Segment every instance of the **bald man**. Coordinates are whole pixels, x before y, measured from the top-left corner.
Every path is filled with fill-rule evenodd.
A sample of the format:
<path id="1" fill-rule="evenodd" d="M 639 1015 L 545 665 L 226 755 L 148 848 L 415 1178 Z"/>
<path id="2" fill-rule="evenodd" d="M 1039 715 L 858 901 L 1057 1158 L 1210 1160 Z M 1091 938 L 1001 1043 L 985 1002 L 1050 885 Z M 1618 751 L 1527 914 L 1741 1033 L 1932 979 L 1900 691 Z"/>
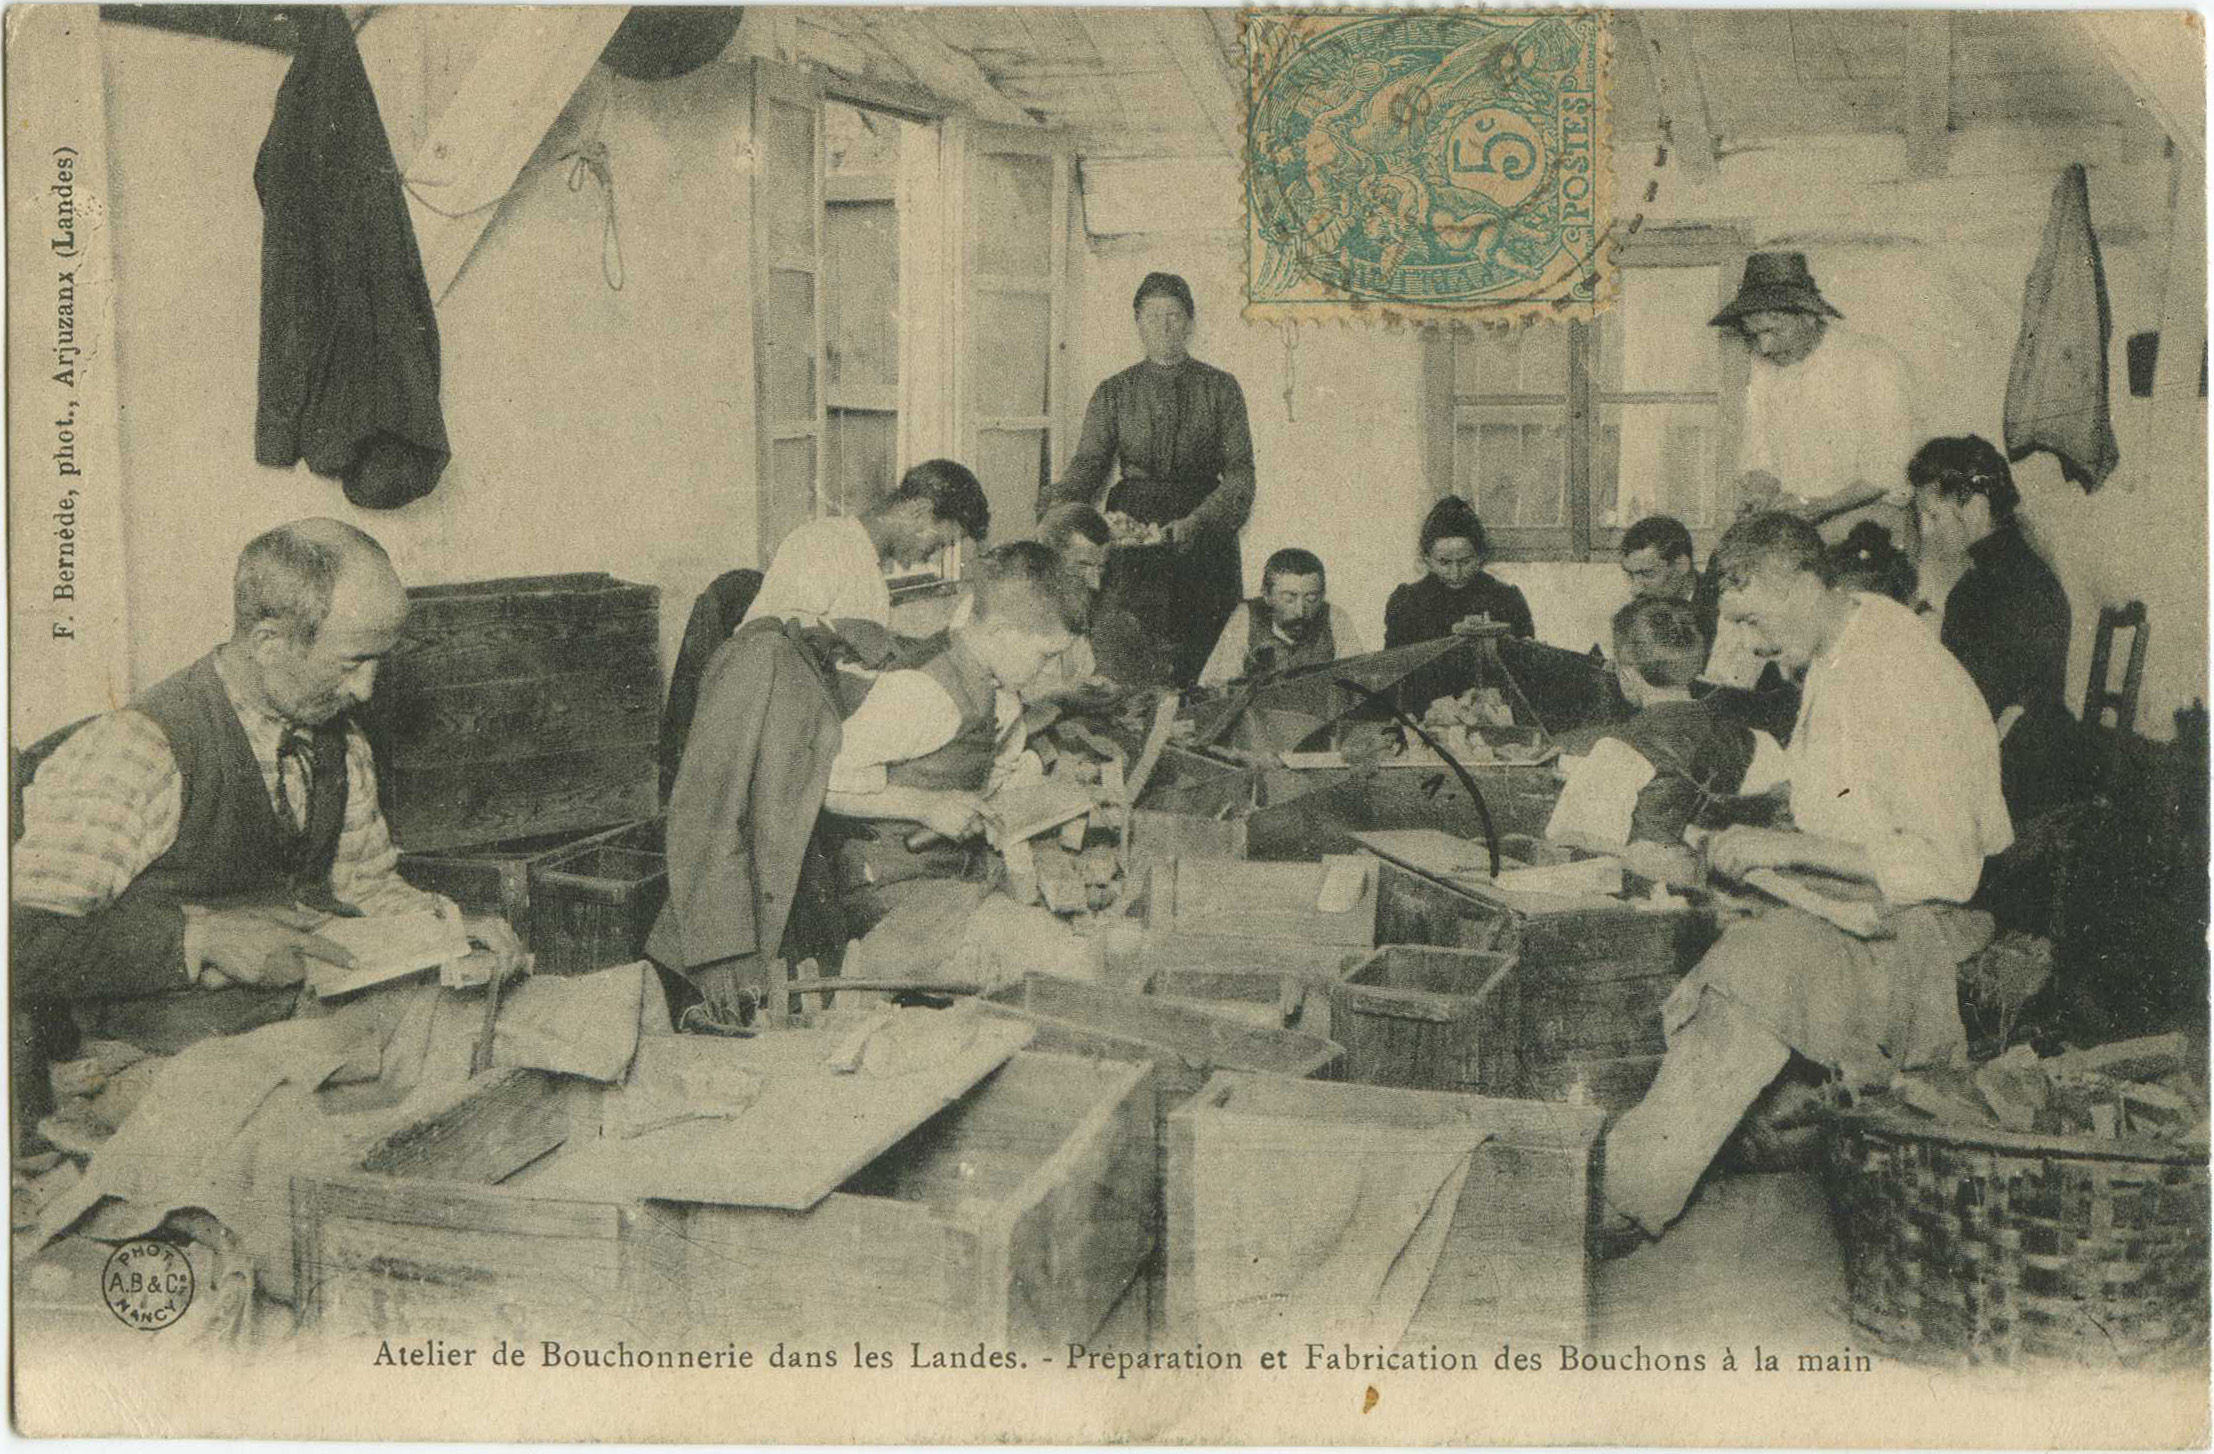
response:
<path id="1" fill-rule="evenodd" d="M 245 546 L 236 567 L 232 639 L 122 708 L 84 722 L 41 766 L 24 795 L 24 833 L 14 854 L 12 995 L 16 1004 L 66 1005 L 80 1032 L 166 1055 L 200 1039 L 249 1029 L 291 1015 L 310 959 L 346 964 L 346 952 L 311 930 L 326 914 L 347 908 L 380 915 L 454 906 L 404 883 L 379 805 L 372 752 L 348 713 L 370 697 L 378 665 L 399 641 L 410 603 L 378 542 L 341 521 L 310 518 L 268 531 Z M 521 964 L 522 948 L 503 920 L 472 917 L 467 930 L 503 974 Z"/>

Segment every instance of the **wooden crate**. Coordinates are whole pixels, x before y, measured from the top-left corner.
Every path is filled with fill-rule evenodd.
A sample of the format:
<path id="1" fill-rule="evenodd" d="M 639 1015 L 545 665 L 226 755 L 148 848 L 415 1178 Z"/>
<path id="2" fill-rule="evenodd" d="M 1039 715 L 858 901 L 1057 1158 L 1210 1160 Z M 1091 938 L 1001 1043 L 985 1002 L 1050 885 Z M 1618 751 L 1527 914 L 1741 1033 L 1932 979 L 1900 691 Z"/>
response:
<path id="1" fill-rule="evenodd" d="M 530 942 L 536 973 L 571 975 L 634 961 L 644 956 L 646 941 L 667 895 L 667 869 L 662 822 L 653 820 L 540 859 L 531 868 Z"/>
<path id="2" fill-rule="evenodd" d="M 1331 1036 L 1329 986 L 1366 957 L 1354 946 L 1313 944 L 1292 940 L 1263 940 L 1159 932 L 1146 933 L 1136 955 L 1134 988 L 1149 994 L 1272 1026 L 1297 1028 L 1326 1039 Z"/>
<path id="3" fill-rule="evenodd" d="M 534 951 L 544 953 L 554 946 L 554 932 L 562 922 L 559 911 L 550 912 L 542 935 L 537 908 L 542 889 L 541 870 L 570 859 L 588 859 L 593 850 L 603 847 L 659 854 L 664 826 L 658 819 L 599 827 L 588 833 L 561 832 L 479 845 L 460 846 L 434 852 L 401 852 L 398 867 L 401 877 L 415 887 L 447 896 L 467 912 L 500 915 Z M 551 886 L 556 897 L 575 892 L 570 884 L 563 882 Z M 605 963 L 621 963 L 639 957 L 634 953 Z"/>
<path id="4" fill-rule="evenodd" d="M 1483 950 L 1397 945 L 1379 948 L 1331 989 L 1331 1022 L 1346 1051 L 1343 1078 L 1355 1083 L 1512 1096 L 1521 1093 L 1520 1027 L 1515 954 Z"/>
<path id="5" fill-rule="evenodd" d="M 1255 940 L 1286 940 L 1369 949 L 1375 942 L 1375 878 L 1369 871 L 1357 902 L 1344 912 L 1321 912 L 1315 904 L 1333 859 L 1315 863 L 1265 863 L 1222 858 L 1181 857 L 1154 862 L 1146 903 L 1147 929 L 1184 935 Z"/>
<path id="6" fill-rule="evenodd" d="M 1214 1310 L 1200 1304 L 1200 1273 L 1221 1274 L 1227 1286 L 1291 1270 L 1269 1264 L 1272 1229 L 1311 1217 L 1315 1179 L 1464 1142 L 1472 1129 L 1491 1133 L 1476 1147 L 1437 1265 L 1401 1347 L 1492 1351 L 1504 1340 L 1535 1347 L 1587 1341 L 1589 1327 L 1588 1237 L 1593 1216 L 1602 1112 L 1594 1108 L 1222 1072 L 1169 1120 L 1167 1214 L 1168 1331 L 1179 1342 L 1225 1335 Z M 1196 1226 L 1202 1180 L 1228 1173 L 1211 1163 L 1210 1148 L 1259 1147 L 1272 1154 L 1237 1158 L 1238 1175 L 1267 1177 L 1263 1184 L 1245 1183 L 1243 1202 L 1266 1220 L 1239 1228 Z M 1334 1330 L 1324 1325 L 1307 1335 L 1326 1342 Z"/>
<path id="7" fill-rule="evenodd" d="M 1297 1078 L 1332 1074 L 1342 1057 L 1341 1046 L 1306 1031 L 1263 1027 L 1174 1001 L 1124 990 L 1032 974 L 1018 987 L 984 1002 L 993 1012 L 1020 1017 L 1037 1028 L 1030 1043 L 1035 1050 L 1149 1065 L 1155 1089 L 1153 1213 L 1157 1236 L 1166 1216 L 1157 1191 L 1165 1176 L 1168 1114 L 1198 1092 L 1217 1068 L 1235 1068 L 1268 1075 Z M 1147 1325 L 1157 1335 L 1165 1330 L 1165 1264 L 1157 1257 L 1148 1264 Z"/>
<path id="8" fill-rule="evenodd" d="M 339 1334 L 584 1339 L 603 1349 L 622 1336 L 634 1349 L 757 1343 L 823 1348 L 856 1338 L 895 1348 L 904 1340 L 1038 1352 L 1091 1337 L 1132 1283 L 1153 1246 L 1152 1084 L 1146 1067 L 1023 1052 L 806 1212 L 636 1201 L 611 1188 L 583 1193 L 562 1183 L 564 1148 L 545 1153 L 540 1142 L 594 1134 L 597 1114 L 552 1078 L 521 1071 L 480 1078 L 446 1116 L 407 1139 L 421 1151 L 397 1159 L 384 1147 L 354 1175 L 294 1177 L 291 1213 L 303 1320 Z M 497 1133 L 455 1131 L 473 1121 Z M 520 1176 L 516 1159 L 540 1147 Z"/>
<path id="9" fill-rule="evenodd" d="M 1513 951 L 1520 959 L 1517 974 L 1522 1093 L 1539 1099 L 1584 1101 L 1617 1111 L 1635 1105 L 1649 1087 L 1665 1049 L 1660 1007 L 1715 937 L 1711 915 L 1689 910 L 1651 912 L 1628 905 L 1531 913 L 1387 860 L 1378 860 L 1378 941 Z"/>
<path id="10" fill-rule="evenodd" d="M 381 668 L 376 692 L 361 715 L 378 755 L 383 805 L 396 842 L 402 849 L 424 851 L 584 830 L 650 815 L 658 809 L 658 735 L 662 700 L 657 587 L 619 581 L 601 572 L 414 587 L 407 633 Z"/>

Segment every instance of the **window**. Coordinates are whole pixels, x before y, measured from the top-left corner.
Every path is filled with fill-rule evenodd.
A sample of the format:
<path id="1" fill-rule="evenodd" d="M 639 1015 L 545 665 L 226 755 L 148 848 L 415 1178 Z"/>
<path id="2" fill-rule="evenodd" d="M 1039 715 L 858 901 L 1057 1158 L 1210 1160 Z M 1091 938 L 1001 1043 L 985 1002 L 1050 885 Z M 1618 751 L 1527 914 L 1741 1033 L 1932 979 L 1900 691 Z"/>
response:
<path id="1" fill-rule="evenodd" d="M 1493 553 L 1500 558 L 1581 560 L 1612 555 L 1623 529 L 1646 514 L 1674 514 L 1710 545 L 1735 515 L 1737 426 L 1746 369 L 1746 352 L 1707 321 L 1734 294 L 1747 248 L 1743 238 L 1722 228 L 1648 228 L 1620 246 L 1615 307 L 1593 319 L 1529 326 L 1513 331 L 1432 330 L 1426 354 L 1426 450 L 1432 487 L 1469 498 L 1485 522 Z"/>
<path id="2" fill-rule="evenodd" d="M 1066 375 L 1072 158 L 1067 136 L 1044 128 L 994 127 L 962 116 L 932 117 L 866 96 L 826 95 L 821 71 L 757 58 L 752 67 L 748 163 L 754 327 L 758 559 L 766 562 L 789 529 L 812 517 L 864 510 L 916 462 L 935 457 L 958 458 L 976 471 L 991 502 L 996 539 L 1027 533 L 1041 481 L 1064 465 L 1076 432 Z M 944 575 L 959 572 L 958 548 L 938 565 Z"/>

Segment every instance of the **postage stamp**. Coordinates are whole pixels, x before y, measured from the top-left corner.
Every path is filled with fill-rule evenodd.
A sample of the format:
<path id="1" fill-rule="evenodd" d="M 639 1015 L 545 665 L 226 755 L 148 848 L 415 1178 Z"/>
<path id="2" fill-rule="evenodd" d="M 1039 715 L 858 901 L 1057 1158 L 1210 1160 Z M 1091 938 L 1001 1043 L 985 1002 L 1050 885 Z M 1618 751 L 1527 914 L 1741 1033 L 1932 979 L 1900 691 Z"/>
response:
<path id="1" fill-rule="evenodd" d="M 1601 306 L 1609 289 L 1608 25 L 1599 12 L 1528 14 L 1445 10 L 1422 12 L 1326 14 L 1247 11 L 1243 18 L 1248 107 L 1244 158 L 1247 237 L 1247 319 L 1453 318 L 1506 322 Z"/>

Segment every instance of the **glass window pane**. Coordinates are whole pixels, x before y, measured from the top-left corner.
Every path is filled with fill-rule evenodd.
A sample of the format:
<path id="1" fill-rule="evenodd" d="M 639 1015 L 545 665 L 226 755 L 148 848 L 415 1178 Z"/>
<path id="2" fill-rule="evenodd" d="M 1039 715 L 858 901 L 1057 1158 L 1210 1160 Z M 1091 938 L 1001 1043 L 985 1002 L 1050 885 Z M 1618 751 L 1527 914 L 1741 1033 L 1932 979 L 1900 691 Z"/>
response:
<path id="1" fill-rule="evenodd" d="M 1487 526 L 1559 526 L 1567 524 L 1566 491 L 1565 410 L 1557 407 L 1463 406 L 1456 411 L 1454 474 L 1456 491 L 1472 501 Z"/>
<path id="2" fill-rule="evenodd" d="M 1049 157 L 987 152 L 975 157 L 975 214 L 972 224 L 977 242 L 977 268 L 983 273 L 1031 277 L 1047 277 L 1051 269 L 1053 162 Z"/>
<path id="3" fill-rule="evenodd" d="M 1717 409 L 1706 403 L 1601 404 L 1593 457 L 1594 525 L 1600 528 L 1623 528 L 1648 514 L 1672 515 L 1693 529 L 1726 525 L 1734 511 L 1734 499 L 1721 485 L 1717 459 Z"/>
<path id="4" fill-rule="evenodd" d="M 1568 329 L 1564 323 L 1540 322 L 1516 330 L 1486 329 L 1455 335 L 1455 393 L 1465 395 L 1533 393 L 1538 394 L 1564 394 L 1567 386 Z"/>
<path id="5" fill-rule="evenodd" d="M 779 268 L 770 272 L 767 316 L 760 325 L 765 329 L 769 415 L 774 424 L 811 424 L 815 415 L 815 350 L 814 279 L 810 274 Z"/>
<path id="6" fill-rule="evenodd" d="M 834 409 L 829 412 L 826 445 L 826 477 L 831 506 L 840 513 L 857 514 L 891 491 L 895 484 L 897 415 L 889 413 L 842 411 Z"/>
<path id="7" fill-rule="evenodd" d="M 813 109 L 774 100 L 760 107 L 760 174 L 762 202 L 767 212 L 767 229 L 773 261 L 780 258 L 812 260 L 815 249 L 815 123 Z"/>
<path id="8" fill-rule="evenodd" d="M 1046 433 L 1042 430 L 984 430 L 978 431 L 977 456 L 973 464 L 991 507 L 991 540 L 1014 539 L 1024 535 L 1035 516 L 1038 493 L 1047 473 Z"/>
<path id="9" fill-rule="evenodd" d="M 897 209 L 890 202 L 837 203 L 826 208 L 825 263 L 826 370 L 833 404 L 841 400 L 840 385 L 858 389 L 895 390 L 898 382 L 898 346 L 899 266 Z"/>
<path id="10" fill-rule="evenodd" d="M 774 547 L 791 529 L 813 517 L 815 510 L 815 462 L 816 440 L 811 436 L 773 441 L 770 452 L 771 487 L 762 499 L 760 531 L 765 555 L 773 556 Z"/>
<path id="11" fill-rule="evenodd" d="M 1708 392 L 1717 388 L 1720 349 L 1728 343 L 1723 331 L 1710 326 L 1721 281 L 1718 267 L 1624 269 L 1618 273 L 1618 297 L 1614 309 L 1598 319 L 1599 362 L 1594 381 L 1601 392 Z"/>
<path id="12" fill-rule="evenodd" d="M 980 291 L 972 295 L 974 303 L 975 410 L 979 418 L 1035 417 L 1046 414 L 1050 360 L 1051 303 L 1046 296 Z"/>

